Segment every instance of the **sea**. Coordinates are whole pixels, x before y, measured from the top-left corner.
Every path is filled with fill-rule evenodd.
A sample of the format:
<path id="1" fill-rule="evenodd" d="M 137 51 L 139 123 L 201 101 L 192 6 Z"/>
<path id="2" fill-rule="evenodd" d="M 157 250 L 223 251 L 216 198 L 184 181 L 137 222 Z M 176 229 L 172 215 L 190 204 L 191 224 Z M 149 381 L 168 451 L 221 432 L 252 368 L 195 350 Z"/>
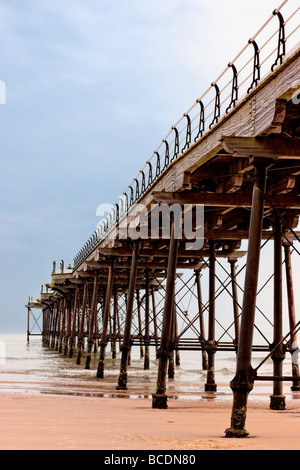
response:
<path id="1" fill-rule="evenodd" d="M 76 365 L 76 352 L 71 359 L 44 345 L 40 336 L 31 336 L 29 343 L 25 334 L 16 335 L 0 335 L 0 394 L 27 395 L 65 395 L 88 397 L 96 397 L 151 400 L 155 391 L 158 363 L 155 357 L 155 350 L 150 348 L 150 370 L 144 370 L 139 347 L 132 347 L 131 363 L 128 369 L 128 391 L 116 391 L 120 365 L 120 353 L 118 350 L 116 359 L 112 359 L 112 354 L 108 345 L 105 363 L 105 379 L 96 379 L 96 372 L 99 354 L 94 353 L 90 370 L 85 369 L 85 357 L 83 356 L 81 365 Z M 215 358 L 215 379 L 217 386 L 217 392 L 205 392 L 204 387 L 206 380 L 206 371 L 202 370 L 202 353 L 198 351 L 180 351 L 180 365 L 175 367 L 175 375 L 173 379 L 168 379 L 167 394 L 170 400 L 189 401 L 225 401 L 232 400 L 232 392 L 230 388 L 230 382 L 235 374 L 236 357 L 234 352 L 217 352 Z M 249 397 L 249 402 L 262 402 L 269 403 L 273 387 L 272 382 L 256 382 L 254 388 Z M 294 392 L 290 391 L 291 383 L 284 383 L 284 392 L 287 400 L 300 400 L 300 392 Z M 261 368 L 260 375 L 272 375 L 273 369 L 272 359 L 268 359 Z M 267 353 L 253 352 L 252 367 L 259 364 Z M 284 365 L 284 375 L 291 376 L 292 364 L 291 358 L 286 358 Z"/>

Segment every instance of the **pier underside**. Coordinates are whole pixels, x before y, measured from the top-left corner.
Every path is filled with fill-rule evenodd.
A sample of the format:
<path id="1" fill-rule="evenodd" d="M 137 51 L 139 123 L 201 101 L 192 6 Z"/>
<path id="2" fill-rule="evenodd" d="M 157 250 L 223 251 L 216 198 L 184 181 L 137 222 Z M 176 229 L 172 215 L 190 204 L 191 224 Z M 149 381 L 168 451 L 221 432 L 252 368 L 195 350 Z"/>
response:
<path id="1" fill-rule="evenodd" d="M 216 97 L 214 125 L 192 141 L 188 126 L 184 150 L 171 162 L 167 145 L 164 169 L 158 155 L 156 163 L 156 178 L 152 180 L 154 168 L 148 162 L 149 184 L 145 186 L 145 171 L 141 171 L 142 185 L 135 179 L 136 188 L 131 187 L 124 213 L 115 206 L 113 218 L 105 228 L 101 239 L 92 238 L 75 258 L 74 268 L 54 265 L 51 282 L 45 285 L 38 301 L 27 303 L 28 312 L 39 307 L 43 313 L 43 340 L 48 346 L 69 357 L 74 357 L 78 366 L 90 368 L 92 354 L 99 353 L 99 360 L 95 378 L 105 379 L 108 345 L 115 360 L 120 347 L 120 372 L 116 388 L 127 391 L 131 347 L 139 347 L 144 369 L 150 368 L 150 354 L 154 351 L 158 366 L 157 382 L 153 387 L 152 408 L 168 408 L 167 384 L 169 379 L 173 377 L 183 351 L 199 351 L 199 367 L 206 371 L 205 392 L 216 393 L 218 385 L 215 379 L 215 362 L 220 351 L 232 353 L 236 360 L 236 373 L 229 385 L 234 393 L 231 425 L 225 432 L 226 437 L 248 437 L 245 427 L 248 396 L 257 381 L 273 381 L 273 393 L 270 399 L 270 409 L 284 410 L 286 405 L 282 382 L 289 381 L 293 391 L 300 391 L 300 376 L 297 361 L 292 361 L 290 375 L 283 375 L 283 364 L 286 357 L 295 358 L 298 350 L 297 335 L 300 325 L 296 318 L 292 260 L 298 260 L 300 235 L 298 231 L 300 210 L 300 108 L 296 84 L 300 67 L 300 51 L 299 47 L 256 86 L 221 119 L 216 114 L 218 107 Z M 269 358 L 273 361 L 273 376 L 262 375 L 263 366 Z M 261 363 L 253 367 L 252 352 L 262 353 Z M 267 292 L 267 300 L 260 306 L 261 292 Z"/>

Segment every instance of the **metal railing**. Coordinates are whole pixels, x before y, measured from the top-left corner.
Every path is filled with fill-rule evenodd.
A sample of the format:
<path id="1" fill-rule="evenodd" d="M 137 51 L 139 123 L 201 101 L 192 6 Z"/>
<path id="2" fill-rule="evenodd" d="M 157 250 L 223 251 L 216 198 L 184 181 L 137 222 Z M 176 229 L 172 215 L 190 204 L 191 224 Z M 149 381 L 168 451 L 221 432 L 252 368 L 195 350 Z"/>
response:
<path id="1" fill-rule="evenodd" d="M 191 145 L 199 140 L 218 123 L 221 117 L 231 112 L 242 98 L 251 92 L 260 82 L 263 77 L 272 72 L 282 63 L 287 53 L 287 43 L 290 51 L 297 43 L 296 34 L 300 27 L 299 22 L 299 7 L 295 8 L 292 0 L 285 0 L 272 14 L 264 24 L 212 84 L 183 115 L 171 128 L 171 129 L 117 202 L 74 258 L 74 269 L 78 266 L 88 255 L 107 235 L 140 199 L 146 192 L 166 170 L 172 162 L 189 149 Z"/>
<path id="2" fill-rule="evenodd" d="M 57 261 L 53 261 L 53 265 L 52 274 L 62 274 L 66 271 L 72 270 L 73 268 L 73 260 L 55 260 Z"/>

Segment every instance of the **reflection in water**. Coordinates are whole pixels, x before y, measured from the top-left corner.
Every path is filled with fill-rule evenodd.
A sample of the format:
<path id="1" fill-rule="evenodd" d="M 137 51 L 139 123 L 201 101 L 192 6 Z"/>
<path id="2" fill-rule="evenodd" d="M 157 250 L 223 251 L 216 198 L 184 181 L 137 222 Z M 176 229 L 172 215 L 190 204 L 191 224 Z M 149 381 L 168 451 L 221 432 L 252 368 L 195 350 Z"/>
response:
<path id="1" fill-rule="evenodd" d="M 116 391 L 120 362 L 120 355 L 115 359 L 111 359 L 111 354 L 108 346 L 105 364 L 105 379 L 96 379 L 96 372 L 98 360 L 98 353 L 93 356 L 91 370 L 84 370 L 85 359 L 83 355 L 81 366 L 76 365 L 76 355 L 71 359 L 65 357 L 43 345 L 40 337 L 32 337 L 27 345 L 25 335 L 0 335 L 0 340 L 5 346 L 5 356 L 0 363 L 0 393 L 63 395 L 103 398 L 146 399 L 152 399 L 156 384 L 157 370 L 157 360 L 152 358 L 149 371 L 143 369 L 143 360 L 139 356 L 140 352 L 139 347 L 133 348 L 131 358 L 131 364 L 128 371 L 128 391 Z M 224 353 L 220 352 L 216 354 L 216 367 L 215 374 L 218 387 L 217 392 L 204 392 L 204 385 L 206 381 L 206 372 L 201 369 L 201 352 L 186 351 L 181 353 L 181 365 L 175 369 L 175 379 L 169 379 L 167 392 L 170 399 L 179 400 L 223 400 L 232 400 L 232 394 L 229 384 L 235 374 L 235 354 Z M 258 382 L 249 396 L 252 401 L 268 401 L 272 390 L 272 382 Z M 299 399 L 300 392 L 290 393 L 290 384 L 286 383 L 284 393 L 291 398 Z M 272 375 L 272 361 L 267 361 L 262 372 L 266 375 Z M 285 375 L 291 375 L 291 365 L 287 360 Z M 257 355 L 253 358 L 254 364 L 264 356 Z M 151 354 L 155 356 L 154 349 Z"/>

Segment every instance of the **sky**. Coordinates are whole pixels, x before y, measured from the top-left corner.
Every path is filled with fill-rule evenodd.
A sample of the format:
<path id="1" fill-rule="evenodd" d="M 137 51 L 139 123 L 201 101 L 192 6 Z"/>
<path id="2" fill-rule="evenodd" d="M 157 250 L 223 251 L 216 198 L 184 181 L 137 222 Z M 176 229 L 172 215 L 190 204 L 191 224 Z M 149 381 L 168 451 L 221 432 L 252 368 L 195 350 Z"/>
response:
<path id="1" fill-rule="evenodd" d="M 173 125 L 237 54 L 278 5 L 280 0 L 209 0 L 20 0 L 0 0 L 0 79 L 6 83 L 6 104 L 0 105 L 0 156 L 1 160 L 0 183 L 0 256 L 1 262 L 0 333 L 26 332 L 26 303 L 29 296 L 39 297 L 40 285 L 51 281 L 52 260 L 72 260 L 97 226 L 96 208 L 101 204 L 114 204 Z"/>

